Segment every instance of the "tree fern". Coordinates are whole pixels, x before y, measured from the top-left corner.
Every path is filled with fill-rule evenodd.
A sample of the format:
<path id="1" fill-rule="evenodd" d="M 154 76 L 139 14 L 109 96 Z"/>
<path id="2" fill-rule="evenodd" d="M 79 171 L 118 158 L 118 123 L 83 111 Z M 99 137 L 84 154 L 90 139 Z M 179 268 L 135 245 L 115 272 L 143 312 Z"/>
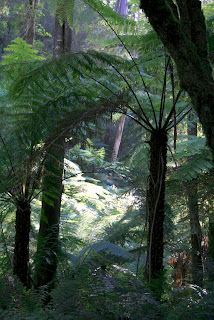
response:
<path id="1" fill-rule="evenodd" d="M 86 4 L 90 6 L 93 10 L 98 12 L 101 16 L 106 18 L 109 24 L 114 25 L 115 25 L 125 31 L 129 28 L 133 28 L 131 29 L 134 30 L 134 27 L 137 25 L 135 21 L 127 19 L 118 14 L 110 7 L 102 2 L 98 0 L 92 0 L 88 1 L 84 1 Z M 58 12 L 60 19 L 63 19 L 63 17 L 66 17 L 72 28 L 72 23 L 70 19 L 69 19 L 71 15 L 73 9 L 72 8 L 73 1 L 71 1 L 59 0 L 57 4 Z"/>
<path id="2" fill-rule="evenodd" d="M 205 147 L 205 138 L 196 137 L 192 137 L 192 139 L 190 140 L 179 143 L 176 155 L 175 154 L 175 159 L 183 158 L 184 159 L 189 157 L 190 159 L 180 167 L 178 169 L 173 178 L 180 179 L 183 181 L 190 181 L 198 177 L 207 173 L 213 167 L 211 154 L 207 147 Z"/>

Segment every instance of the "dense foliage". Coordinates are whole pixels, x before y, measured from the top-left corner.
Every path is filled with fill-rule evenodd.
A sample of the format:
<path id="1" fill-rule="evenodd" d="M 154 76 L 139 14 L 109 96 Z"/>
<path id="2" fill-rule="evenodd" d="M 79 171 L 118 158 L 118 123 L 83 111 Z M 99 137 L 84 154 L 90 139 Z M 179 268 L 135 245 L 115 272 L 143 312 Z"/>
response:
<path id="1" fill-rule="evenodd" d="M 1 114 L 0 149 L 0 319 L 92 319 L 213 319 L 214 269 L 213 198 L 213 159 L 197 114 L 191 109 L 193 100 L 180 84 L 179 73 L 173 60 L 142 12 L 137 1 L 63 0 L 50 1 L 24 0 L 3 1 L 0 5 L 0 50 L 0 108 Z M 203 7 L 206 22 L 210 61 L 213 62 L 214 39 L 213 34 L 213 1 L 206 1 Z M 119 146 L 119 153 L 115 155 L 115 143 Z"/>

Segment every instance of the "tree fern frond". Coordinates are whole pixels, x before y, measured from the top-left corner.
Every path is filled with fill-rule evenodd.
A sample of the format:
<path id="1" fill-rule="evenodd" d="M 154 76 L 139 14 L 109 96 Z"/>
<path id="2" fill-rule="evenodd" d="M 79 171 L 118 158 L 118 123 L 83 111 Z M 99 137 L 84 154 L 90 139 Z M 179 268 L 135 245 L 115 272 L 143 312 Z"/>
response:
<path id="1" fill-rule="evenodd" d="M 207 150 L 209 149 L 205 150 L 201 153 L 195 156 L 185 164 L 181 167 L 180 167 L 178 173 L 177 171 L 173 178 L 179 179 L 177 180 L 182 179 L 182 181 L 190 181 L 197 178 L 201 175 L 203 175 L 209 172 L 209 170 L 213 168 L 212 159 L 212 157 L 209 150 Z"/>
<path id="2" fill-rule="evenodd" d="M 120 261 L 124 263 L 125 262 L 131 261 L 134 259 L 132 255 L 121 248 L 120 247 L 108 242 L 98 242 L 87 247 L 80 251 L 80 258 L 83 262 L 86 259 L 93 259 L 93 257 L 94 253 L 99 254 L 101 254 L 104 258 L 106 254 L 107 261 L 108 260 L 116 260 L 115 262 L 119 260 Z"/>
<path id="3" fill-rule="evenodd" d="M 184 161 L 182 165 L 181 165 L 173 176 L 173 178 L 184 181 L 190 181 L 197 178 L 201 175 L 206 174 L 209 170 L 213 168 L 211 152 L 209 150 L 206 146 L 206 141 L 204 137 L 201 137 L 188 135 L 188 140 L 184 139 L 187 136 L 181 137 L 182 141 L 178 141 L 177 145 L 177 149 L 174 157 L 175 161 L 182 158 Z"/>
<path id="4" fill-rule="evenodd" d="M 117 13 L 109 6 L 98 0 L 83 0 L 84 3 L 89 6 L 96 12 L 107 19 L 109 23 L 117 28 L 117 31 L 121 31 L 126 32 L 127 30 L 132 31 L 134 31 L 137 24 L 134 20 L 128 19 L 126 19 L 121 15 Z M 73 11 L 73 2 L 72 0 L 66 1 L 68 0 L 59 0 L 57 5 L 58 11 L 58 15 L 61 22 L 66 17 L 69 24 L 72 29 L 72 19 L 71 19 Z"/>

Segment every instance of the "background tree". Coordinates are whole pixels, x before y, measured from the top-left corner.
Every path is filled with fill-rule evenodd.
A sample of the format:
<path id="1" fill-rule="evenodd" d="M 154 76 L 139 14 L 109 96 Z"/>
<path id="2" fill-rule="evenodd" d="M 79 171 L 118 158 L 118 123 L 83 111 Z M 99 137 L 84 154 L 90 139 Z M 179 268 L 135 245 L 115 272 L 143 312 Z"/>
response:
<path id="1" fill-rule="evenodd" d="M 203 280 L 203 276 L 202 253 L 202 249 L 201 245 L 202 241 L 202 233 L 199 218 L 198 192 L 197 182 L 192 181 L 191 183 L 187 184 L 187 198 L 190 216 L 191 239 L 192 255 L 192 274 L 193 282 L 198 285 L 202 285 Z M 197 136 L 197 121 L 193 121 L 189 123 L 188 122 L 187 133 L 189 137 L 193 136 Z M 188 117 L 190 121 L 194 119 L 194 115 L 192 112 Z"/>
<path id="2" fill-rule="evenodd" d="M 116 160 L 118 155 L 119 147 L 120 149 L 120 144 L 122 139 L 123 131 L 124 126 L 126 117 L 125 115 L 122 115 L 120 119 L 119 125 L 117 130 L 117 134 L 116 135 L 115 140 L 111 157 L 111 162 L 117 161 Z M 128 1 L 126 0 L 119 0 L 117 1 L 116 12 L 126 17 L 128 9 Z"/>
<path id="3" fill-rule="evenodd" d="M 32 45 L 32 47 L 34 46 L 35 32 L 35 26 L 36 12 L 37 0 L 29 0 L 27 12 L 27 23 L 26 32 L 23 38 L 25 39 L 28 44 Z"/>

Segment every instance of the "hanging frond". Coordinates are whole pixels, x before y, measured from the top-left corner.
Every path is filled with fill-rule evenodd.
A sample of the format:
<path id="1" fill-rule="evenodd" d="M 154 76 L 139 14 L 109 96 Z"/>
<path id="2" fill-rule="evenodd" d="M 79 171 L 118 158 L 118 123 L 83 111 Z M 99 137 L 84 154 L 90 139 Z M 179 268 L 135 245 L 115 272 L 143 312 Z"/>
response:
<path id="1" fill-rule="evenodd" d="M 86 263 L 86 261 L 94 260 L 93 259 L 95 254 L 95 260 L 96 258 L 96 254 L 100 255 L 101 258 L 105 260 L 106 258 L 106 261 L 107 265 L 111 260 L 111 263 L 115 263 L 118 262 L 122 263 L 134 260 L 134 257 L 123 249 L 118 246 L 108 242 L 100 242 L 90 245 L 82 250 L 79 254 L 79 263 Z"/>
<path id="2" fill-rule="evenodd" d="M 178 180 L 186 181 L 190 181 L 199 177 L 200 176 L 205 174 L 210 171 L 213 167 L 211 154 L 209 150 L 205 145 L 205 138 L 194 136 L 188 136 L 188 140 L 186 140 L 177 144 L 177 150 L 175 155 L 175 159 L 187 159 L 183 163 L 177 170 L 173 177 Z"/>

